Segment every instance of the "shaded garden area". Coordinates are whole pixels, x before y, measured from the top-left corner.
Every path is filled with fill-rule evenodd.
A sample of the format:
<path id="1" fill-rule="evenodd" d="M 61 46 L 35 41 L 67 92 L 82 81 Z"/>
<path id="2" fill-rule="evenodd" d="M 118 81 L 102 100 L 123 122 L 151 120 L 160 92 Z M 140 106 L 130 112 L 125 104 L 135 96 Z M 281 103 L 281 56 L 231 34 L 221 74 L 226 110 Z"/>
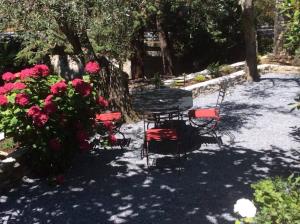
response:
<path id="1" fill-rule="evenodd" d="M 298 93 L 300 75 L 283 75 L 271 74 L 263 77 L 261 83 L 241 85 L 232 88 L 224 103 L 224 115 L 221 130 L 227 130 L 235 137 L 232 143 L 227 135 L 223 135 L 224 148 L 220 149 L 216 144 L 206 144 L 201 141 L 194 142 L 194 146 L 189 151 L 186 159 L 179 165 L 166 157 L 157 158 L 157 164 L 149 170 L 145 169 L 145 161 L 140 160 L 139 154 L 142 141 L 142 123 L 125 125 L 124 133 L 133 140 L 129 148 L 124 150 L 117 149 L 102 151 L 94 151 L 89 154 L 82 154 L 77 157 L 72 168 L 65 174 L 65 183 L 60 186 L 49 186 L 46 181 L 37 179 L 24 179 L 21 187 L 13 189 L 1 196 L 1 221 L 11 223 L 53 222 L 80 223 L 219 223 L 232 223 L 234 219 L 233 206 L 236 200 L 242 197 L 252 198 L 252 192 L 250 184 L 267 177 L 273 177 L 277 175 L 287 176 L 294 172 L 299 174 L 299 136 L 298 130 L 295 126 L 299 120 L 299 115 L 298 111 L 290 112 L 289 101 Z M 214 103 L 216 94 L 198 97 L 194 101 L 194 106 L 209 105 Z"/>
<path id="2" fill-rule="evenodd" d="M 299 124 L 300 90 L 300 0 L 206 0 L 156 0 L 114 1 L 96 0 L 78 1 L 50 0 L 20 1 L 2 0 L 0 8 L 0 223 L 147 223 L 278 224 L 292 224 L 300 222 L 300 152 L 300 129 Z"/>

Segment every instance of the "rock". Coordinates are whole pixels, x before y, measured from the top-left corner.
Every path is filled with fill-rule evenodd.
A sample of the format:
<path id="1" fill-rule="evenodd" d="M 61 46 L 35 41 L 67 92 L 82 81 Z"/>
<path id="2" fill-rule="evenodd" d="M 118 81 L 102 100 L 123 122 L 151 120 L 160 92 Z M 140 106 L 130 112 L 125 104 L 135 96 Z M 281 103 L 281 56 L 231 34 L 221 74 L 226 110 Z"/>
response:
<path id="1" fill-rule="evenodd" d="M 13 157 L 9 157 L 1 161 L 3 163 L 12 163 L 16 162 L 16 159 L 12 158 Z"/>
<path id="2" fill-rule="evenodd" d="M 2 131 L 0 134 L 0 140 L 3 140 L 5 137 L 4 133 Z"/>

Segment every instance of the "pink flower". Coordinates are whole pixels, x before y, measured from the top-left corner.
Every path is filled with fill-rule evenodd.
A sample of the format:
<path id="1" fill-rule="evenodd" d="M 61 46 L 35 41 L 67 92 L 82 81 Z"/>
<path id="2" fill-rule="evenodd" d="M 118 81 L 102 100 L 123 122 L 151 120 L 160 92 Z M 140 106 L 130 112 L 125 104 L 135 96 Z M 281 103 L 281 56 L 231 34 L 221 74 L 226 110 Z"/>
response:
<path id="1" fill-rule="evenodd" d="M 6 96 L 2 95 L 0 95 L 0 106 L 4 106 L 8 104 L 8 100 Z"/>
<path id="2" fill-rule="evenodd" d="M 14 74 L 10 72 L 7 72 L 2 75 L 2 79 L 5 81 L 13 81 L 15 78 Z"/>
<path id="3" fill-rule="evenodd" d="M 49 146 L 52 150 L 57 151 L 59 151 L 61 148 L 61 144 L 58 138 L 53 138 L 55 139 L 51 139 L 48 144 L 49 144 Z"/>
<path id="4" fill-rule="evenodd" d="M 7 92 L 8 92 L 14 89 L 14 83 L 7 83 L 3 86 L 4 88 Z"/>
<path id="5" fill-rule="evenodd" d="M 56 83 L 51 86 L 51 90 L 50 90 L 52 94 L 56 95 L 57 94 L 64 93 L 67 89 L 67 85 L 63 79 L 62 81 L 60 81 Z"/>
<path id="6" fill-rule="evenodd" d="M 57 109 L 56 105 L 52 102 L 46 102 L 43 109 L 44 109 L 45 113 L 49 115 L 56 112 L 57 110 Z"/>
<path id="7" fill-rule="evenodd" d="M 79 142 L 83 142 L 87 140 L 89 137 L 86 131 L 82 130 L 79 131 L 77 131 L 76 136 L 76 137 Z"/>
<path id="8" fill-rule="evenodd" d="M 37 72 L 37 73 L 43 77 L 45 77 L 49 75 L 50 71 L 49 67 L 47 65 L 43 64 L 37 64 L 39 65 L 35 65 L 34 68 Z"/>
<path id="9" fill-rule="evenodd" d="M 21 90 L 26 88 L 27 86 L 23 83 L 19 82 L 15 82 L 17 83 L 14 83 L 14 89 L 17 90 Z"/>
<path id="10" fill-rule="evenodd" d="M 115 145 L 117 143 L 117 139 L 115 135 L 109 135 L 108 139 L 111 145 Z"/>
<path id="11" fill-rule="evenodd" d="M 103 124 L 105 128 L 109 131 L 112 131 L 113 127 L 113 125 L 111 121 L 104 121 Z"/>
<path id="12" fill-rule="evenodd" d="M 109 106 L 109 102 L 102 96 L 99 96 L 97 100 L 97 103 L 102 106 L 104 107 L 108 107 Z"/>
<path id="13" fill-rule="evenodd" d="M 27 112 L 27 115 L 30 117 L 35 117 L 36 115 L 41 113 L 41 108 L 38 106 L 33 106 L 29 108 Z"/>
<path id="14" fill-rule="evenodd" d="M 21 70 L 20 75 L 20 79 L 23 80 L 27 78 L 34 78 L 38 77 L 38 71 L 34 68 L 28 68 Z"/>
<path id="15" fill-rule="evenodd" d="M 7 91 L 4 87 L 0 87 L 0 95 L 6 94 L 7 92 Z"/>
<path id="16" fill-rule="evenodd" d="M 39 113 L 38 113 L 34 116 L 33 117 L 33 122 L 36 126 L 41 127 L 42 127 L 48 122 L 49 118 L 50 117 L 46 114 L 41 112 Z"/>
<path id="17" fill-rule="evenodd" d="M 46 114 L 48 114 L 48 115 L 53 113 L 57 111 L 57 107 L 56 106 L 53 102 L 52 99 L 54 96 L 52 95 L 48 95 L 44 101 L 44 108 L 43 108 Z"/>
<path id="18" fill-rule="evenodd" d="M 73 81 L 72 79 L 72 84 L 76 91 L 81 95 L 85 97 L 86 96 L 90 95 L 90 94 L 92 90 L 92 88 L 89 83 L 84 82 L 82 79 L 74 79 Z"/>
<path id="19" fill-rule="evenodd" d="M 60 174 L 62 175 L 57 175 L 55 178 L 56 182 L 60 185 L 64 183 L 65 180 L 64 175 Z"/>
<path id="20" fill-rule="evenodd" d="M 81 151 L 87 151 L 91 149 L 92 148 L 90 144 L 86 141 L 82 141 L 84 142 L 80 142 L 79 147 Z"/>
<path id="21" fill-rule="evenodd" d="M 87 63 L 85 67 L 85 71 L 91 74 L 95 74 L 99 73 L 100 69 L 101 70 L 100 66 L 97 62 L 93 61 L 91 61 Z"/>
<path id="22" fill-rule="evenodd" d="M 54 96 L 54 95 L 51 94 L 47 96 L 44 101 L 45 103 L 49 102 L 52 102 L 52 100 Z"/>
<path id="23" fill-rule="evenodd" d="M 24 107 L 25 106 L 29 103 L 29 98 L 26 94 L 22 93 L 20 93 L 16 95 L 15 99 L 15 103 L 19 105 Z"/>
<path id="24" fill-rule="evenodd" d="M 14 74 L 15 79 L 16 78 L 20 78 L 20 74 L 22 73 L 18 72 Z"/>

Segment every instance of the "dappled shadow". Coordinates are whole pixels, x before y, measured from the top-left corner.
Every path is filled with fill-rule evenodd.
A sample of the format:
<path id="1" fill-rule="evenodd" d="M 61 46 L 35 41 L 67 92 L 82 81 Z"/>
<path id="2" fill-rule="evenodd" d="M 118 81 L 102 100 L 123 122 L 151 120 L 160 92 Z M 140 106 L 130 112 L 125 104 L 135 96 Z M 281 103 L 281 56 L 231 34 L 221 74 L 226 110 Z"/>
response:
<path id="1" fill-rule="evenodd" d="M 268 152 L 256 152 L 246 148 L 238 147 L 228 147 L 223 150 L 213 150 L 203 146 L 200 150 L 190 153 L 184 163 L 183 169 L 179 172 L 174 172 L 174 168 L 166 166 L 158 166 L 149 170 L 143 169 L 144 165 L 131 164 L 125 160 L 117 160 L 121 155 L 119 150 L 105 151 L 83 156 L 77 159 L 76 164 L 67 176 L 67 182 L 62 187 L 50 187 L 45 182 L 24 183 L 20 189 L 16 189 L 6 194 L 1 197 L 1 217 L 10 221 L 7 223 L 31 223 L 35 222 L 50 223 L 223 223 L 233 223 L 232 211 L 234 202 L 241 197 L 251 197 L 250 184 L 264 177 L 279 175 L 288 175 L 294 171 L 298 172 L 299 170 L 291 167 L 291 161 L 287 162 L 285 152 L 278 148 Z"/>
<path id="2" fill-rule="evenodd" d="M 277 77 L 279 78 L 269 77 L 262 77 L 260 83 L 253 86 L 253 85 L 246 87 L 243 92 L 243 95 L 248 97 L 251 99 L 256 98 L 254 99 L 261 98 L 268 98 L 276 96 L 274 90 L 275 89 L 281 88 L 285 89 L 287 85 L 291 85 L 296 87 L 300 85 L 300 79 L 298 78 L 291 78 L 285 77 L 287 78 L 283 78 Z M 281 97 L 279 96 L 278 96 L 276 97 Z"/>
<path id="3" fill-rule="evenodd" d="M 294 141 L 299 142 L 300 142 L 300 127 L 295 126 L 290 128 L 293 130 L 288 134 L 291 134 L 289 135 L 293 137 Z"/>
<path id="4" fill-rule="evenodd" d="M 253 104 L 247 103 L 225 102 L 222 106 L 222 118 L 220 128 L 222 130 L 226 130 L 231 131 L 233 130 L 238 131 L 241 127 L 245 127 L 245 126 L 249 121 L 253 120 L 257 117 L 259 116 L 263 116 L 262 112 L 261 111 L 262 106 L 260 105 Z"/>
<path id="5" fill-rule="evenodd" d="M 143 139 L 142 124 L 135 129 L 131 127 L 127 131 L 133 139 L 131 148 L 122 150 L 118 149 L 97 151 L 77 157 L 71 170 L 66 173 L 66 182 L 61 186 L 49 186 L 45 181 L 35 180 L 27 180 L 19 187 L 3 194 L 0 198 L 0 222 L 18 223 L 137 223 L 192 224 L 196 223 L 207 224 L 228 224 L 234 221 L 233 206 L 238 198 L 253 198 L 250 184 L 267 177 L 273 177 L 278 175 L 286 177 L 293 173 L 299 174 L 300 170 L 299 140 L 299 127 L 296 127 L 299 115 L 295 113 L 287 113 L 287 103 L 298 87 L 292 90 L 275 79 L 270 78 L 271 82 L 259 89 L 255 89 L 255 85 L 263 85 L 264 79 L 260 84 L 246 85 L 242 88 L 237 88 L 232 98 L 228 97 L 229 101 L 224 102 L 220 130 L 232 132 L 237 137 L 238 143 L 226 142 L 221 150 L 211 137 L 195 136 L 191 135 L 193 128 L 185 129 L 183 146 L 187 149 L 187 157 L 182 159 L 178 165 L 176 157 L 158 154 L 157 164 L 147 170 L 145 160 L 140 159 L 140 145 Z M 299 81 L 285 79 L 281 82 L 287 81 L 293 85 L 299 86 Z M 272 93 L 267 92 L 275 89 L 282 84 L 282 90 Z M 257 100 L 253 98 L 249 101 L 252 91 Z M 287 93 L 279 100 L 278 95 Z"/>
<path id="6" fill-rule="evenodd" d="M 295 84 L 296 86 L 300 86 L 300 78 L 290 78 L 290 76 L 288 76 L 283 78 L 281 77 L 275 77 L 277 78 L 271 77 L 273 78 L 267 77 L 263 77 L 262 76 L 261 81 L 265 81 L 264 80 L 272 82 L 273 86 L 283 86 L 285 87 L 287 82 L 289 82 Z"/>

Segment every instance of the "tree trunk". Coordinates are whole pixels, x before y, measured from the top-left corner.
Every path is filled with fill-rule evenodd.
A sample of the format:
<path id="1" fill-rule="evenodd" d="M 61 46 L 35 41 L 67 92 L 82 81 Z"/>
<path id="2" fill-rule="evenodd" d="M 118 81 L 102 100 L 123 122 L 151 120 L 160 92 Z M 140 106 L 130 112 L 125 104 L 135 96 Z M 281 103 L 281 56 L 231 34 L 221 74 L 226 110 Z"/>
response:
<path id="1" fill-rule="evenodd" d="M 156 18 L 156 22 L 157 30 L 159 38 L 160 45 L 161 51 L 162 60 L 163 64 L 163 71 L 164 75 L 173 76 L 174 74 L 173 60 L 172 59 L 171 48 L 169 39 L 168 34 L 164 27 L 164 19 L 161 10 L 157 13 Z"/>
<path id="2" fill-rule="evenodd" d="M 135 119 L 136 115 L 132 109 L 131 104 L 128 87 L 128 78 L 126 74 L 116 68 L 103 56 L 97 57 L 93 48 L 86 33 L 79 36 L 67 23 L 63 21 L 57 20 L 57 22 L 62 33 L 64 33 L 67 38 L 68 42 L 73 46 L 74 54 L 78 55 L 84 64 L 85 60 L 85 56 L 87 56 L 89 60 L 97 60 L 100 64 L 102 68 L 101 76 L 100 83 L 99 82 L 101 95 L 109 99 L 111 103 L 115 110 L 120 110 L 124 116 L 126 120 L 131 120 Z M 87 52 L 83 52 L 82 47 L 86 48 Z"/>
<path id="3" fill-rule="evenodd" d="M 283 0 L 276 0 L 276 10 L 274 22 L 274 46 L 273 53 L 275 57 L 278 57 L 283 51 L 283 46 L 284 24 L 284 18 L 281 12 L 280 11 L 280 6 L 283 2 Z"/>
<path id="4" fill-rule="evenodd" d="M 68 41 L 71 45 L 73 47 L 73 51 L 75 55 L 77 55 L 82 58 L 83 57 L 83 53 L 81 44 L 79 36 L 74 31 L 69 25 L 67 22 L 57 18 L 56 20 L 60 30 L 66 37 Z M 84 63 L 84 58 L 83 61 Z"/>
<path id="5" fill-rule="evenodd" d="M 245 38 L 246 52 L 246 68 L 245 68 L 247 76 L 247 79 L 253 81 L 259 81 L 260 77 L 257 68 L 257 54 L 256 39 L 256 35 L 255 22 L 254 13 L 253 0 L 241 0 L 240 3 L 242 7 L 242 15 L 244 34 Z"/>
<path id="6" fill-rule="evenodd" d="M 129 94 L 128 81 L 128 75 L 125 73 L 120 69 L 112 65 L 110 67 L 111 77 L 110 75 L 111 80 L 109 88 L 109 95 L 110 105 L 111 105 L 113 109 L 122 111 L 122 114 L 126 122 L 127 121 L 128 122 L 137 120 L 137 114 L 132 108 L 131 99 Z"/>
<path id="7" fill-rule="evenodd" d="M 133 80 L 137 78 L 143 78 L 145 74 L 144 71 L 144 51 L 145 53 L 144 44 L 144 29 L 141 29 L 137 31 L 137 37 L 135 37 L 133 38 L 131 43 L 133 51 L 131 58 L 131 75 Z"/>

